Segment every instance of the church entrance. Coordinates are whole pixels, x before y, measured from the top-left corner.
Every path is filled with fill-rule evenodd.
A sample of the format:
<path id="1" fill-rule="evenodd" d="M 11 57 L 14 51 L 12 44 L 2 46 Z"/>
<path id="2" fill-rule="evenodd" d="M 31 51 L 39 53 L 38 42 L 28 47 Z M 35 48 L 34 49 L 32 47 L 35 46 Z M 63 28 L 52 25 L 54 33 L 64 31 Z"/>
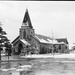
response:
<path id="1" fill-rule="evenodd" d="M 22 53 L 21 52 L 22 49 L 23 51 L 23 45 L 20 43 L 18 46 L 18 54 Z"/>

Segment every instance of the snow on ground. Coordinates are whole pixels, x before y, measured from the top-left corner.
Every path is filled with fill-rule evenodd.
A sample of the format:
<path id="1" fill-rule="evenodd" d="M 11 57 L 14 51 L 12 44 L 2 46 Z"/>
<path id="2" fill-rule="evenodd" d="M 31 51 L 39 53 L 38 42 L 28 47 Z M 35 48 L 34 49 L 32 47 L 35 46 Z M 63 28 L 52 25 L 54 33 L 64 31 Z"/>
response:
<path id="1" fill-rule="evenodd" d="M 52 57 L 57 58 L 68 58 L 75 59 L 75 53 L 72 53 L 68 54 L 53 54 L 55 55 L 49 54 L 43 54 L 37 55 L 35 54 L 31 55 L 21 56 L 21 58 L 54 58 Z"/>
<path id="2" fill-rule="evenodd" d="M 71 54 L 67 54 L 55 55 L 54 58 L 70 58 L 73 59 L 71 58 L 75 59 L 75 53 L 69 53 Z"/>

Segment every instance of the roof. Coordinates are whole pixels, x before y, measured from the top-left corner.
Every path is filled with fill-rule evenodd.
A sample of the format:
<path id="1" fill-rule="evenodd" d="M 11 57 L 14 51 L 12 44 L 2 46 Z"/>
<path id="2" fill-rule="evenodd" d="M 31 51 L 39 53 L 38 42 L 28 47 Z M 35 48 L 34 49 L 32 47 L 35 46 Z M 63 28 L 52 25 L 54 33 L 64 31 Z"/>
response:
<path id="1" fill-rule="evenodd" d="M 18 36 L 11 42 L 14 43 L 18 38 L 19 40 L 19 36 Z"/>
<path id="2" fill-rule="evenodd" d="M 37 34 L 36 33 L 34 38 L 36 38 L 39 42 L 44 43 L 46 43 L 51 44 L 52 42 L 51 38 L 43 35 Z M 26 41 L 22 39 L 19 40 L 21 41 L 26 44 L 27 44 L 27 41 Z M 19 39 L 19 35 L 14 41 L 11 42 L 13 43 L 17 40 Z"/>
<path id="3" fill-rule="evenodd" d="M 23 44 L 28 45 L 30 45 L 27 41 L 23 39 L 19 39 L 19 35 L 15 40 L 12 41 L 12 44 L 14 44 L 18 41 L 20 40 Z"/>
<path id="4" fill-rule="evenodd" d="M 62 44 L 66 44 L 63 42 L 56 42 L 53 44 L 59 44 L 57 45 Z"/>
<path id="5" fill-rule="evenodd" d="M 67 38 L 57 38 L 56 40 L 59 42 L 64 42 L 65 44 L 65 41 L 67 45 L 68 43 Z"/>
<path id="6" fill-rule="evenodd" d="M 25 14 L 23 21 L 23 25 L 26 23 L 28 23 L 29 27 L 32 28 L 33 28 L 30 18 L 27 8 Z"/>
<path id="7" fill-rule="evenodd" d="M 58 41 L 59 39 L 57 40 L 55 39 L 53 40 L 53 42 L 52 42 L 52 38 L 49 37 L 48 36 L 44 36 L 45 35 L 35 34 L 35 36 L 41 43 L 48 43 L 48 44 L 52 44 L 53 43 L 53 44 L 66 44 L 64 43 L 65 40 L 68 41 L 65 39 L 62 40 L 60 37 L 60 41 Z M 64 41 L 63 40 L 64 40 Z"/>
<path id="8" fill-rule="evenodd" d="M 26 40 L 22 39 L 19 40 L 26 45 L 30 45 Z"/>
<path id="9" fill-rule="evenodd" d="M 54 44 L 65 44 L 65 40 L 67 44 L 68 43 L 66 38 L 61 39 L 63 38 L 54 39 L 52 43 L 52 37 L 51 39 L 50 37 L 38 34 L 35 34 L 34 38 L 36 39 L 41 43 L 52 44 L 53 43 Z M 30 45 L 26 40 L 22 39 L 20 39 L 24 44 Z M 19 36 L 12 42 L 13 43 L 18 39 L 19 39 Z"/>
<path id="10" fill-rule="evenodd" d="M 52 39 L 49 37 L 43 35 L 37 34 L 35 34 L 35 38 L 38 40 L 40 41 L 38 42 L 45 43 L 51 44 L 52 43 Z"/>

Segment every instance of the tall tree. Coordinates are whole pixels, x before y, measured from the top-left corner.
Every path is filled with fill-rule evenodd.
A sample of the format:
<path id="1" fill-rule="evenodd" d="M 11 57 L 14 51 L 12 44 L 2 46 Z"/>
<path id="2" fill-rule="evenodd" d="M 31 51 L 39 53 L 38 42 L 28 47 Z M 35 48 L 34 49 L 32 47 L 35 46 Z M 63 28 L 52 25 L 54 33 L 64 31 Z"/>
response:
<path id="1" fill-rule="evenodd" d="M 10 42 L 8 41 L 5 42 L 6 52 L 8 56 L 8 60 L 9 60 L 9 56 L 11 56 L 12 48 L 12 46 Z"/>
<path id="2" fill-rule="evenodd" d="M 8 39 L 5 35 L 6 35 L 6 32 L 4 31 L 3 30 L 1 22 L 0 23 L 0 63 L 1 61 L 1 50 L 2 52 L 4 45 L 5 47 L 4 43 L 9 40 Z"/>

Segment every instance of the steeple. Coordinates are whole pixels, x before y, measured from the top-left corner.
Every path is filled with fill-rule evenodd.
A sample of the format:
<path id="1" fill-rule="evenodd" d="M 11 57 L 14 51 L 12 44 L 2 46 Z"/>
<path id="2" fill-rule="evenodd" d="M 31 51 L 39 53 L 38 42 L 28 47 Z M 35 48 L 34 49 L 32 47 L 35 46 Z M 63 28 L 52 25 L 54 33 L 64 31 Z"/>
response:
<path id="1" fill-rule="evenodd" d="M 20 39 L 25 39 L 26 40 L 31 38 L 31 36 L 34 36 L 34 32 L 35 34 L 33 27 L 31 23 L 30 17 L 27 9 L 26 10 L 23 21 L 22 25 L 20 29 Z"/>
<path id="2" fill-rule="evenodd" d="M 23 25 L 28 25 L 32 30 L 33 28 L 33 27 L 31 23 L 30 17 L 28 11 L 28 9 L 26 9 L 25 15 L 23 21 Z"/>

